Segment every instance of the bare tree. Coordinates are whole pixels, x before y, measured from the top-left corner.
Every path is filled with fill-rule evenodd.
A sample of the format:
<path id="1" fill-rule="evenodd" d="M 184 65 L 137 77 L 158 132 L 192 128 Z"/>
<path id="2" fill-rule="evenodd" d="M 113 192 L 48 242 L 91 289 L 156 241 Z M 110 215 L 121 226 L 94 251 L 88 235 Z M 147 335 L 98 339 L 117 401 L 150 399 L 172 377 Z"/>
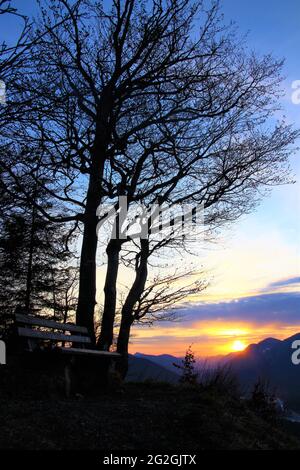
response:
<path id="1" fill-rule="evenodd" d="M 246 54 L 228 35 L 217 42 L 219 30 L 217 26 L 217 8 L 215 4 L 209 14 L 209 27 L 202 30 L 209 35 L 201 34 L 199 42 L 194 45 L 198 55 L 188 54 L 183 61 L 188 82 L 184 81 L 186 94 L 183 99 L 180 90 L 181 79 L 180 72 L 182 63 L 179 58 L 175 74 L 168 84 L 168 95 L 172 104 L 180 102 L 178 116 L 165 119 L 141 133 L 136 131 L 136 140 L 128 142 L 124 158 L 114 162 L 113 173 L 120 177 L 114 176 L 115 185 L 111 197 L 115 194 L 127 194 L 129 202 L 139 200 L 150 203 L 156 200 L 178 202 L 188 201 L 201 202 L 210 210 L 206 220 L 219 224 L 236 218 L 253 208 L 258 190 L 284 181 L 283 165 L 287 157 L 289 145 L 297 135 L 290 128 L 280 125 L 271 131 L 262 128 L 274 111 L 281 64 L 268 57 L 259 58 Z M 105 302 L 99 346 L 106 349 L 111 343 L 116 294 L 115 286 L 118 270 L 118 262 L 122 241 L 114 239 L 107 246 L 108 266 L 105 287 Z M 166 78 L 161 74 L 158 89 L 153 82 L 153 89 L 148 95 L 148 102 L 159 102 L 161 109 L 168 100 L 161 90 Z M 201 44 L 202 50 L 211 51 L 204 56 L 198 51 Z"/>
<path id="2" fill-rule="evenodd" d="M 25 174 L 34 179 L 33 168 L 38 165 L 48 177 L 47 191 L 60 202 L 57 208 L 43 213 L 53 221 L 71 221 L 83 228 L 82 241 L 77 322 L 88 327 L 92 335 L 96 289 L 97 207 L 106 200 L 116 201 L 118 195 L 127 195 L 129 205 L 139 200 L 149 205 L 155 201 L 178 203 L 182 202 L 203 203 L 208 211 L 207 222 L 215 226 L 238 217 L 251 209 L 261 188 L 285 181 L 285 163 L 296 133 L 282 123 L 272 129 L 267 129 L 268 118 L 276 110 L 281 62 L 247 53 L 230 28 L 225 28 L 220 19 L 218 4 L 214 2 L 206 9 L 201 1 L 192 4 L 189 0 L 160 0 L 143 3 L 132 0 L 113 0 L 110 12 L 93 0 L 53 0 L 42 12 L 42 21 L 37 32 L 40 39 L 31 50 L 31 73 L 22 77 L 18 99 L 35 104 L 24 108 L 23 121 L 10 130 L 15 139 L 14 147 L 21 147 L 25 160 L 4 166 L 5 178 L 17 185 L 20 199 L 29 197 L 22 181 Z M 116 281 L 122 242 L 112 239 L 107 246 L 108 264 L 105 291 L 105 301 L 99 347 L 106 349 L 110 347 L 115 314 Z M 147 273 L 142 263 L 138 269 L 140 279 L 147 279 Z M 148 259 L 147 248 L 144 242 L 143 252 Z"/>

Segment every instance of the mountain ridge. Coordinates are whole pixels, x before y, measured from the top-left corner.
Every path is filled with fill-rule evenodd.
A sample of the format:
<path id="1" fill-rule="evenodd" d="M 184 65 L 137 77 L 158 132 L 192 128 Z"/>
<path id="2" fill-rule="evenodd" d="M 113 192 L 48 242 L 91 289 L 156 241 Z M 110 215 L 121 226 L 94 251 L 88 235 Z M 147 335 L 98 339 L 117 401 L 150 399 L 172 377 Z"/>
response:
<path id="1" fill-rule="evenodd" d="M 246 392 L 250 390 L 256 381 L 260 379 L 270 384 L 270 387 L 275 391 L 276 395 L 283 399 L 288 405 L 298 411 L 300 411 L 300 365 L 298 366 L 293 364 L 291 358 L 293 351 L 292 344 L 296 339 L 300 340 L 300 333 L 295 334 L 282 340 L 276 338 L 268 337 L 259 342 L 248 345 L 245 350 L 238 352 L 233 352 L 223 356 L 216 356 L 209 358 L 198 358 L 196 364 L 199 369 L 205 364 L 205 367 L 212 368 L 225 365 L 230 367 L 232 371 L 237 377 L 242 387 Z M 179 381 L 180 371 L 173 366 L 174 362 L 178 364 L 183 359 L 169 354 L 153 355 L 148 355 L 141 353 L 132 354 L 132 361 L 137 360 L 142 360 L 147 361 L 147 365 L 151 371 L 151 380 L 158 374 L 162 378 L 168 379 L 168 373 L 171 373 L 170 380 Z M 163 367 L 158 371 L 154 371 L 156 367 Z M 144 380 L 148 380 L 146 372 Z"/>

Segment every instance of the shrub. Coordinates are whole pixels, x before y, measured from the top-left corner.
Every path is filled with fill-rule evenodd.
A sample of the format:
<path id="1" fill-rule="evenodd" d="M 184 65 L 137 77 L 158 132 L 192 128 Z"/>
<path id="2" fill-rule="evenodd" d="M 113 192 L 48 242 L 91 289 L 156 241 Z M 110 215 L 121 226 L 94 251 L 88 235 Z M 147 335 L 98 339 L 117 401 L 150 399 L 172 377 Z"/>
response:
<path id="1" fill-rule="evenodd" d="M 264 418 L 264 419 L 271 420 L 277 419 L 279 412 L 277 404 L 278 400 L 276 396 L 275 391 L 270 385 L 269 381 L 261 378 L 258 378 L 253 387 L 250 398 L 248 402 L 250 408 Z"/>
<path id="2" fill-rule="evenodd" d="M 182 375 L 180 379 L 180 383 L 186 385 L 196 385 L 197 383 L 197 379 L 198 375 L 196 371 L 195 370 L 195 364 L 196 362 L 194 353 L 191 348 L 191 344 L 187 350 L 184 358 L 181 365 L 174 364 L 174 366 L 178 368 L 182 371 Z"/>
<path id="3" fill-rule="evenodd" d="M 238 380 L 235 374 L 234 374 L 230 365 L 224 364 L 220 364 L 213 367 L 208 365 L 206 361 L 201 367 L 198 374 L 198 381 L 201 386 L 205 389 L 211 389 L 221 393 L 233 396 L 239 396 L 239 385 Z"/>

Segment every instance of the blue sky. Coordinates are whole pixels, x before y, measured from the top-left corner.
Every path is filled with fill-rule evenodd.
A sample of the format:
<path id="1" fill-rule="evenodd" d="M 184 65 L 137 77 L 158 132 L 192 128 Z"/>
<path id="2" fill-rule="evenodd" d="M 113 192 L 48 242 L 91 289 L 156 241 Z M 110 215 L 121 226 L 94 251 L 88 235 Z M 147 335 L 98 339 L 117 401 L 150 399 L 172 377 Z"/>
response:
<path id="1" fill-rule="evenodd" d="M 271 53 L 277 57 L 286 59 L 283 72 L 286 77 L 284 81 L 284 86 L 286 93 L 283 103 L 287 119 L 300 128 L 300 105 L 294 105 L 291 100 L 292 91 L 291 87 L 292 81 L 300 79 L 300 56 L 299 52 L 300 38 L 299 20 L 300 16 L 300 2 L 296 0 L 258 0 L 250 1 L 224 0 L 222 4 L 225 17 L 233 19 L 238 25 L 241 32 L 249 32 L 247 42 L 250 48 L 254 48 L 260 53 Z M 296 235 L 298 244 L 300 240 L 300 223 L 295 211 L 299 211 L 300 193 L 299 181 L 300 171 L 299 152 L 291 161 L 292 168 L 298 180 L 294 187 L 275 189 L 271 197 L 264 201 L 254 216 L 256 221 L 264 225 L 269 225 L 278 227 L 283 235 L 292 243 L 296 241 L 294 237 Z M 249 223 L 253 220 L 250 216 Z"/>
<path id="2" fill-rule="evenodd" d="M 300 161 L 298 152 L 291 160 L 292 171 L 296 180 L 296 184 L 275 188 L 251 215 L 245 216 L 228 230 L 222 234 L 217 245 L 209 249 L 204 259 L 198 261 L 212 272 L 213 280 L 209 289 L 196 303 L 187 305 L 186 315 L 182 321 L 175 324 L 162 323 L 152 329 L 136 328 L 131 347 L 132 352 L 138 351 L 155 353 L 164 352 L 182 354 L 190 342 L 194 342 L 196 351 L 202 354 L 211 354 L 229 351 L 233 339 L 242 337 L 246 344 L 261 339 L 266 336 L 285 337 L 300 330 L 300 299 L 299 295 L 300 255 Z M 270 53 L 279 58 L 285 58 L 283 88 L 285 92 L 282 102 L 286 119 L 300 128 L 300 106 L 292 103 L 292 82 L 300 79 L 300 0 L 224 0 L 221 3 L 226 21 L 235 20 L 241 34 L 248 33 L 247 40 L 248 47 L 260 53 Z M 11 18 L 0 22 L 1 34 L 6 40 L 13 39 L 16 33 L 15 19 Z M 23 12 L 30 15 L 36 11 L 36 0 L 16 0 L 11 2 Z M 101 301 L 103 270 L 99 267 L 98 286 L 99 298 Z"/>

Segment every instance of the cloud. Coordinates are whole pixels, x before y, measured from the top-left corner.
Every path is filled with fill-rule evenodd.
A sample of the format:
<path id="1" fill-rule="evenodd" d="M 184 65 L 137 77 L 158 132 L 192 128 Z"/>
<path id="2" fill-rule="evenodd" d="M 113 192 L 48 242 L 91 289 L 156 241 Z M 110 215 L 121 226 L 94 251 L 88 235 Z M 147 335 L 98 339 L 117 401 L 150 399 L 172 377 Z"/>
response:
<path id="1" fill-rule="evenodd" d="M 204 303 L 191 306 L 185 310 L 185 315 L 184 322 L 192 323 L 200 319 L 203 320 L 221 319 L 228 320 L 244 320 L 256 323 L 264 324 L 276 322 L 294 324 L 300 324 L 300 317 L 299 312 L 300 308 L 300 293 L 296 292 L 289 292 L 285 293 L 277 293 L 263 294 L 245 297 L 229 301 L 225 301 L 216 303 Z"/>
<path id="2" fill-rule="evenodd" d="M 239 298 L 217 301 L 204 301 L 192 304 L 187 304 L 185 308 L 179 309 L 181 321 L 171 322 L 157 322 L 153 328 L 135 326 L 131 346 L 131 351 L 141 350 L 146 353 L 156 354 L 161 353 L 170 353 L 176 355 L 182 355 L 188 345 L 192 344 L 198 355 L 202 356 L 220 354 L 225 354 L 231 351 L 233 342 L 236 338 L 241 339 L 245 344 L 256 343 L 267 337 L 273 336 L 279 339 L 284 339 L 300 331 L 300 292 L 291 289 L 299 282 L 300 278 L 295 276 L 273 282 L 257 294 Z M 290 287 L 291 291 L 287 292 L 277 289 Z"/>
<path id="3" fill-rule="evenodd" d="M 300 277 L 292 277 L 290 278 L 281 280 L 273 282 L 269 284 L 268 284 L 267 288 L 277 288 L 284 287 L 296 284 L 300 284 Z"/>
<path id="4" fill-rule="evenodd" d="M 180 330 L 183 329 L 191 331 L 198 322 L 221 321 L 241 323 L 239 322 L 248 322 L 254 324 L 273 324 L 300 325 L 300 292 L 276 292 L 272 293 L 260 294 L 236 299 L 217 302 L 204 302 L 195 304 L 191 304 L 182 309 L 177 309 L 181 319 L 175 323 L 166 321 L 160 322 L 156 324 L 160 331 L 166 331 L 172 328 Z M 155 328 L 149 331 L 149 336 L 155 333 Z"/>

